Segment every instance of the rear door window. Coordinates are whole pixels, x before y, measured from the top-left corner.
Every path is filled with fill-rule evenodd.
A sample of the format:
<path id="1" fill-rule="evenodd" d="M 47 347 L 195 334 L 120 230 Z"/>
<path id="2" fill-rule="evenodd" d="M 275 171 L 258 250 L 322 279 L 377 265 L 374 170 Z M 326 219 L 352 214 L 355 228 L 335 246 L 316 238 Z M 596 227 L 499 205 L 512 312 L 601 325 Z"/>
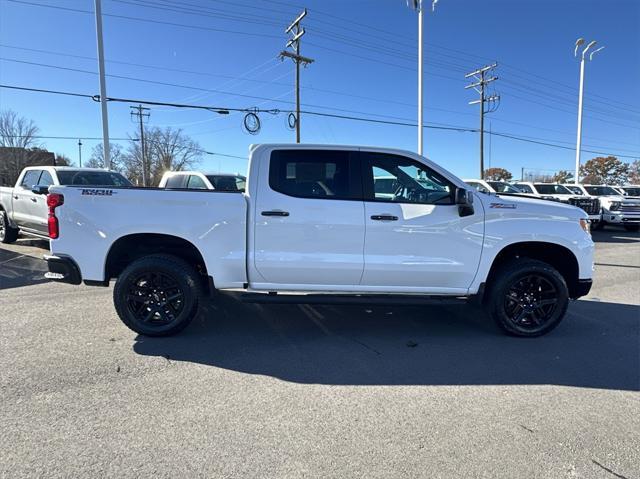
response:
<path id="1" fill-rule="evenodd" d="M 361 186 L 357 169 L 357 159 L 351 151 L 327 150 L 277 150 L 272 153 L 270 162 L 269 183 L 271 189 L 289 196 L 304 198 L 329 199 L 357 199 L 361 197 L 360 192 Z"/>
<path id="2" fill-rule="evenodd" d="M 43 186 L 50 186 L 54 184 L 53 178 L 49 172 L 45 170 L 43 170 L 41 175 L 39 179 L 38 185 Z"/>

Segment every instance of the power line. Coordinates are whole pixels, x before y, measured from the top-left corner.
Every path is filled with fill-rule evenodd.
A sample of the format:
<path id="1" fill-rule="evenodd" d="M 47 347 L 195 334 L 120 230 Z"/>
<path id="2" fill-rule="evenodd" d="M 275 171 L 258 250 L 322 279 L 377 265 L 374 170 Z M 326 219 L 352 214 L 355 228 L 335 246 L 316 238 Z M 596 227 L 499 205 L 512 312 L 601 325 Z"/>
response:
<path id="1" fill-rule="evenodd" d="M 418 126 L 409 120 L 403 121 L 384 120 L 357 116 L 334 114 L 314 111 L 300 110 L 304 114 L 323 117 L 389 125 L 410 127 L 414 128 Z M 541 138 L 530 137 L 526 138 L 506 133 L 492 131 L 491 135 L 512 139 L 518 141 L 536 144 L 568 150 L 575 150 L 574 148 L 554 143 Z M 183 108 L 214 109 L 220 109 L 220 107 L 209 107 L 202 105 L 193 105 L 159 102 L 154 102 L 136 99 L 108 98 L 108 101 L 117 101 L 127 103 L 151 104 L 167 106 L 174 106 L 178 105 Z M 453 126 L 433 124 L 425 124 L 424 128 L 448 131 L 467 132 L 478 132 L 479 130 L 475 128 Z M 59 92 L 52 90 L 37 89 L 17 86 L 0 84 L 0 88 L 13 88 L 11 89 L 41 92 L 53 94 L 67 94 L 70 92 Z M 634 156 L 619 154 L 610 151 L 608 152 L 589 150 L 582 150 L 586 152 L 601 155 L 606 155 L 613 154 L 617 157 L 635 159 L 640 158 L 640 153 Z M 74 94 L 78 96 L 95 99 L 98 95 Z M 226 109 L 233 110 L 231 107 Z"/>

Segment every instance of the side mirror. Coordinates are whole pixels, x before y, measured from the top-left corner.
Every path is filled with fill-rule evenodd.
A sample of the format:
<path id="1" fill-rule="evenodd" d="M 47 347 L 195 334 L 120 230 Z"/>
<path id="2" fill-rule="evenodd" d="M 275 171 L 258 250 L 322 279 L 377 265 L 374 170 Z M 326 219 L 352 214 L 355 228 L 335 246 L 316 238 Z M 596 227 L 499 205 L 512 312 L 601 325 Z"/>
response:
<path id="1" fill-rule="evenodd" d="M 457 188 L 455 191 L 455 204 L 458 205 L 459 214 L 461 217 L 468 216 L 472 215 L 474 213 L 473 202 L 473 191 L 463 188 Z"/>
<path id="2" fill-rule="evenodd" d="M 40 195 L 44 195 L 48 194 L 49 186 L 41 185 L 33 185 L 31 191 L 35 194 Z"/>

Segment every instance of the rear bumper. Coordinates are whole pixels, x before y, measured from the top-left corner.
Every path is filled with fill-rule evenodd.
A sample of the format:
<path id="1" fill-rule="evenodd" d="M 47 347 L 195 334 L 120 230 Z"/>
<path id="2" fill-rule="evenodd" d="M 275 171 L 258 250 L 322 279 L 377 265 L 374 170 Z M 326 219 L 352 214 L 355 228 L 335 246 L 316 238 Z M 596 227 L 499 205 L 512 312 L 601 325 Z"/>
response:
<path id="1" fill-rule="evenodd" d="M 571 299 L 576 299 L 580 297 L 585 296 L 589 293 L 592 286 L 592 279 L 579 279 L 577 283 L 571 292 Z"/>
<path id="2" fill-rule="evenodd" d="M 53 281 L 62 282 L 77 285 L 81 284 L 82 280 L 81 274 L 79 269 L 75 262 L 69 257 L 64 256 L 44 255 L 44 258 L 48 266 L 48 272 L 44 274 L 46 278 Z"/>

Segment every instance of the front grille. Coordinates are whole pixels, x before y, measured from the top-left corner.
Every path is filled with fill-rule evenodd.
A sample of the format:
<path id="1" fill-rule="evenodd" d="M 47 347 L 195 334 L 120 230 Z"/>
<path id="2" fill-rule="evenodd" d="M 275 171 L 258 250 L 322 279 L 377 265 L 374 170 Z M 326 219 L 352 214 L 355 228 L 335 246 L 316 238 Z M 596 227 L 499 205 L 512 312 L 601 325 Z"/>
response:
<path id="1" fill-rule="evenodd" d="M 623 203 L 620 207 L 620 211 L 623 213 L 640 213 L 640 204 L 627 204 Z"/>
<path id="2" fill-rule="evenodd" d="M 580 208 L 590 215 L 595 215 L 600 213 L 600 203 L 599 199 L 595 198 L 570 198 L 569 203 Z"/>

